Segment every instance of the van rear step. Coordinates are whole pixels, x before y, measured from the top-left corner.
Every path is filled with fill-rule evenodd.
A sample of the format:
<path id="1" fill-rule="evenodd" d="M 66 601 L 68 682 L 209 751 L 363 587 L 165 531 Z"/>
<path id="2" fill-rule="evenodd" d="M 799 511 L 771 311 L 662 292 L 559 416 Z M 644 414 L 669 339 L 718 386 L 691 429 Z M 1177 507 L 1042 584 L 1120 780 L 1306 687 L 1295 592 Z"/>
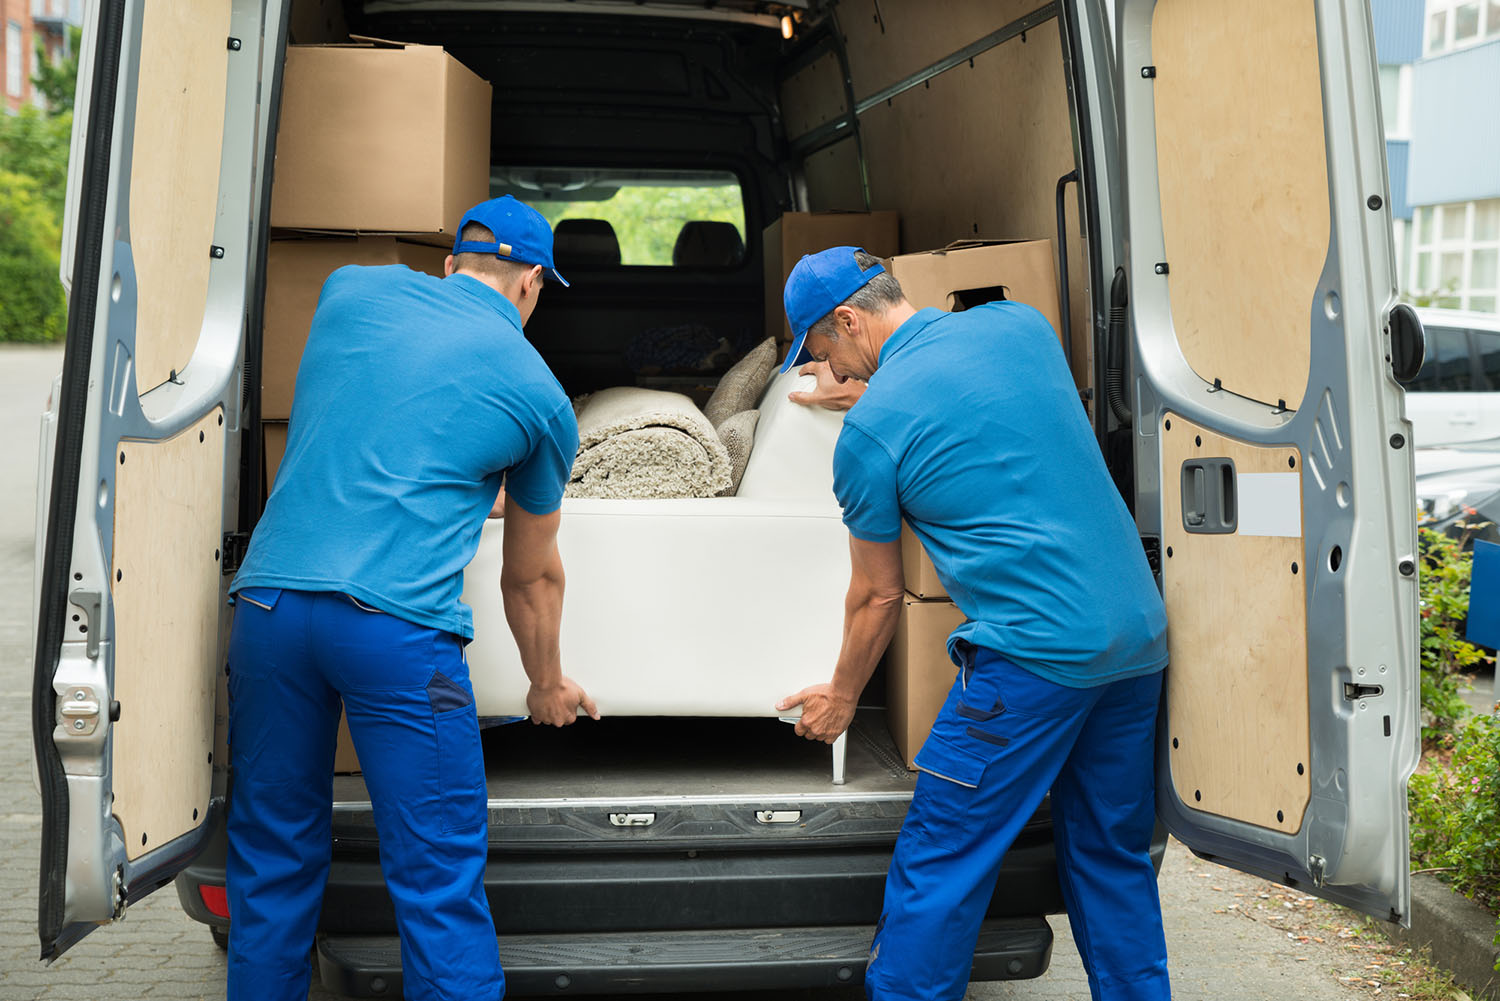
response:
<path id="1" fill-rule="evenodd" d="M 571 935 L 500 936 L 499 942 L 508 995 L 645 993 L 649 992 L 774 989 L 848 985 L 862 982 L 874 929 L 870 926 L 845 927 L 684 931 Z M 402 997 L 399 940 L 394 936 L 319 936 L 318 955 L 321 981 L 331 991 L 353 998 Z M 1026 979 L 1040 976 L 1049 966 L 1053 937 L 1045 918 L 986 920 L 978 939 L 972 976 L 974 980 Z"/>

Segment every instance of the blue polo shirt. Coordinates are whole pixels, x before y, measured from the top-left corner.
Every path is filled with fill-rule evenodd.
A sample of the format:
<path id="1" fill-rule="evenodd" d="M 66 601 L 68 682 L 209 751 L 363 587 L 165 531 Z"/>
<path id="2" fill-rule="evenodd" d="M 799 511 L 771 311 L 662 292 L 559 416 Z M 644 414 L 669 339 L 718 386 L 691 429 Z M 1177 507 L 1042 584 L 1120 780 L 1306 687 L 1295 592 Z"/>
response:
<path id="1" fill-rule="evenodd" d="M 1110 477 L 1069 373 L 1057 335 L 1040 312 L 1021 304 L 1003 301 L 952 314 L 927 307 L 901 325 L 885 343 L 866 392 L 846 416 L 834 457 L 834 486 L 848 528 L 856 538 L 879 542 L 898 541 L 904 516 L 925 547 L 945 588 L 968 620 L 949 637 L 950 657 L 959 640 L 990 649 L 1044 678 L 1071 687 L 1088 687 L 1157 671 L 1166 664 L 1165 611 L 1134 524 Z"/>
<path id="2" fill-rule="evenodd" d="M 570 400 L 524 334 L 516 306 L 485 284 L 463 274 L 442 279 L 394 266 L 341 268 L 326 279 L 297 376 L 287 447 L 267 504 L 231 590 L 257 586 L 313 591 L 340 591 L 411 622 L 473 638 L 472 613 L 460 600 L 463 573 L 477 550 L 480 532 L 503 481 L 509 497 L 533 515 L 559 509 L 579 437 Z"/>

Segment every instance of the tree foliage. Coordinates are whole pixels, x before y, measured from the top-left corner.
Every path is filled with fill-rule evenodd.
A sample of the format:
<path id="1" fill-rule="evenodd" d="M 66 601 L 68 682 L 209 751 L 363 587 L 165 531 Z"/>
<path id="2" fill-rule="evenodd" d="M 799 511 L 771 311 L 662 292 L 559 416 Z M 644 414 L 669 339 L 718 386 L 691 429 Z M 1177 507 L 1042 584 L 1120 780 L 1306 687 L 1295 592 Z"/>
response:
<path id="1" fill-rule="evenodd" d="M 69 113 L 73 110 L 78 70 L 78 58 L 82 36 L 81 29 L 71 26 L 68 30 L 70 39 L 69 56 L 54 66 L 48 58 L 43 44 L 38 40 L 38 72 L 32 79 L 33 88 L 42 95 L 51 113 L 58 114 Z"/>
<path id="2" fill-rule="evenodd" d="M 0 341 L 38 342 L 56 340 L 63 335 L 66 323 L 66 305 L 62 287 L 58 279 L 60 229 L 35 178 L 0 169 L 0 290 Z"/>
<path id="3" fill-rule="evenodd" d="M 14 115 L 0 115 L 0 291 L 0 341 L 51 341 L 62 337 L 66 324 L 66 299 L 58 277 L 62 217 L 65 198 L 72 115 L 69 111 L 49 115 L 27 105 Z"/>

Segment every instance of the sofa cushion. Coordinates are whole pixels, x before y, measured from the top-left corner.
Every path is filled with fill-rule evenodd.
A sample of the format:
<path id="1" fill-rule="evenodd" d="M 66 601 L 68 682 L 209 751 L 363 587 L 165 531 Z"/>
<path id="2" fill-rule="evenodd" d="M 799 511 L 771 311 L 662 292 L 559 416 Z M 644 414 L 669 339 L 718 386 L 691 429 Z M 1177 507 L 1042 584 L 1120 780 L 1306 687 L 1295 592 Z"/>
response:
<path id="1" fill-rule="evenodd" d="M 716 428 L 728 418 L 755 407 L 776 364 L 776 345 L 774 339 L 768 338 L 749 352 L 722 377 L 716 389 L 703 408 L 703 413 Z"/>
<path id="2" fill-rule="evenodd" d="M 759 415 L 759 410 L 745 410 L 726 419 L 718 426 L 717 431 L 730 457 L 731 469 L 731 485 L 718 495 L 722 497 L 736 495 L 751 454 Z"/>

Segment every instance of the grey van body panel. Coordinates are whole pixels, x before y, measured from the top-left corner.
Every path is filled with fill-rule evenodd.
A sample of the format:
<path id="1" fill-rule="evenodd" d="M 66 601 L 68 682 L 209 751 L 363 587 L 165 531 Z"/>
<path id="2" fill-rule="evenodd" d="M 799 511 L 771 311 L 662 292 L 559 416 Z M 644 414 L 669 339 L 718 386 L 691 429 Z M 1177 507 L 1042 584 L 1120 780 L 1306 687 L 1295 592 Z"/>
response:
<path id="1" fill-rule="evenodd" d="M 1390 372 L 1388 314 L 1396 299 L 1369 9 L 1365 5 L 1326 0 L 1317 4 L 1332 238 L 1310 310 L 1311 376 L 1304 398 L 1273 407 L 1211 387 L 1189 367 L 1176 345 L 1166 283 L 1156 265 L 1166 260 L 1157 182 L 1153 81 L 1142 70 L 1151 65 L 1152 0 L 1126 1 L 1118 8 L 1120 67 L 1117 77 L 1123 122 L 1136 405 L 1137 518 L 1142 536 L 1160 536 L 1163 485 L 1157 429 L 1168 411 L 1249 444 L 1297 443 L 1307 458 L 1303 499 L 1307 579 L 1307 640 L 1312 796 L 1302 828 L 1292 835 L 1191 809 L 1173 789 L 1165 713 L 1158 748 L 1158 814 L 1178 838 L 1214 861 L 1301 887 L 1387 920 L 1410 922 L 1406 785 L 1419 751 L 1415 575 L 1399 572 L 1415 552 L 1411 449 L 1391 446 L 1411 439 L 1400 390 Z M 1381 695 L 1352 701 L 1344 698 L 1343 682 L 1378 682 Z M 1330 569 L 1329 552 L 1338 545 L 1344 554 L 1341 572 Z"/>

